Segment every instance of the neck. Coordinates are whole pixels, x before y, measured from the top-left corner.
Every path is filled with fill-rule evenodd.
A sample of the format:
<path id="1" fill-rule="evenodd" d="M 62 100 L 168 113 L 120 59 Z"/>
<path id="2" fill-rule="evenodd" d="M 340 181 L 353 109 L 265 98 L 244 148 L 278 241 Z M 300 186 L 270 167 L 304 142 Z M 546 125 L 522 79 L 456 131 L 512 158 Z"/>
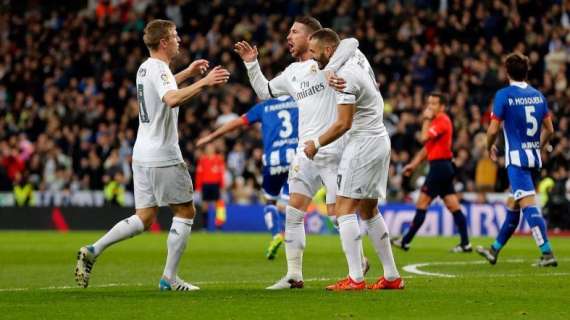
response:
<path id="1" fill-rule="evenodd" d="M 311 57 L 311 55 L 309 51 L 307 49 L 307 51 L 300 55 L 298 59 L 298 61 L 302 62 L 305 61 L 309 60 Z"/>
<path id="2" fill-rule="evenodd" d="M 170 63 L 170 59 L 166 53 L 159 51 L 151 51 L 150 53 L 150 57 L 161 60 L 162 61 L 169 65 Z"/>

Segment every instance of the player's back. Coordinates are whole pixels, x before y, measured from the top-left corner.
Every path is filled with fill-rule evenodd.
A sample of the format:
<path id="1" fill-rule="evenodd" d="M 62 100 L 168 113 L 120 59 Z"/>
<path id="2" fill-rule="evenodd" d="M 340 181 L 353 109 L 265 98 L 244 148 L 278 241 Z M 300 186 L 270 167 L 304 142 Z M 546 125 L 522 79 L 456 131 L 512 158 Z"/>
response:
<path id="1" fill-rule="evenodd" d="M 264 156 L 263 163 L 267 170 L 272 174 L 288 173 L 289 165 L 294 157 L 298 142 L 298 109 L 297 104 L 290 96 L 283 96 L 278 98 L 266 100 L 252 107 L 245 115 L 249 123 L 257 122 L 261 122 L 261 126 L 264 152 Z"/>
<path id="2" fill-rule="evenodd" d="M 349 131 L 349 135 L 374 136 L 384 136 L 388 134 L 383 122 L 383 115 L 384 103 L 375 78 L 374 72 L 367 59 L 361 51 L 357 50 L 355 54 L 339 69 L 338 75 L 346 80 L 347 88 L 342 92 L 337 94 L 337 99 L 338 103 L 355 104 L 356 109 L 351 130 Z"/>
<path id="3" fill-rule="evenodd" d="M 526 83 L 515 83 L 498 91 L 495 100 L 495 104 L 493 112 L 494 117 L 504 120 L 503 128 L 505 139 L 505 150 L 506 164 L 522 167 L 541 167 L 542 163 L 540 157 L 540 140 L 541 128 L 543 120 L 548 114 L 547 103 L 542 93 Z"/>
<path id="4" fill-rule="evenodd" d="M 162 101 L 164 94 L 168 91 L 177 89 L 176 81 L 167 64 L 159 59 L 149 58 L 139 67 L 136 80 L 139 109 L 139 127 L 133 153 L 133 161 L 139 164 L 149 166 L 159 166 L 179 163 L 183 161 L 178 142 L 177 122 L 178 118 L 178 107 L 170 108 Z"/>

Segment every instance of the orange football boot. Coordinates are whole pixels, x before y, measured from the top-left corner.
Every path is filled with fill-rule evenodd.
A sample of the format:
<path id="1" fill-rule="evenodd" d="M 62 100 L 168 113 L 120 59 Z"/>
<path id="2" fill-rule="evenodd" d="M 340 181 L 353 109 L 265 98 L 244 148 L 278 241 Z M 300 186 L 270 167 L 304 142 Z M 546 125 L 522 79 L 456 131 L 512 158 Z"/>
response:
<path id="1" fill-rule="evenodd" d="M 325 290 L 334 291 L 355 291 L 362 290 L 366 289 L 366 285 L 365 281 L 357 282 L 356 282 L 349 277 L 343 279 L 332 285 L 327 286 Z"/>
<path id="2" fill-rule="evenodd" d="M 394 289 L 404 289 L 405 283 L 404 285 L 404 281 L 401 277 L 391 281 L 387 280 L 383 277 L 383 276 L 378 279 L 378 281 L 368 286 L 368 289 L 373 290 Z"/>

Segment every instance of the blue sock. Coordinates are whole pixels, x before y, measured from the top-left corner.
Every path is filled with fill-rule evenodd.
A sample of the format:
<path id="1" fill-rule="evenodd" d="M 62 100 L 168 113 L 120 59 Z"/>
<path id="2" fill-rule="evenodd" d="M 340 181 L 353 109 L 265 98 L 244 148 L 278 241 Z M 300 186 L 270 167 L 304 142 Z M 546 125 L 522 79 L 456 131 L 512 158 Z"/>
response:
<path id="1" fill-rule="evenodd" d="M 407 244 L 411 242 L 415 235 L 422 225 L 425 220 L 426 216 L 427 210 L 421 209 L 416 209 L 416 213 L 413 219 L 412 223 L 404 236 L 402 240 L 403 244 Z"/>
<path id="2" fill-rule="evenodd" d="M 542 254 L 551 254 L 552 252 L 547 236 L 546 224 L 539 210 L 536 206 L 530 206 L 522 209 L 523 214 L 528 223 L 531 228 L 532 234 L 535 241 L 539 247 Z"/>
<path id="3" fill-rule="evenodd" d="M 279 233 L 280 233 L 279 213 L 277 207 L 274 205 L 266 205 L 264 208 L 264 216 L 267 228 L 271 232 L 272 236 L 274 236 Z"/>
<path id="4" fill-rule="evenodd" d="M 492 248 L 497 251 L 501 250 L 507 242 L 517 228 L 520 221 L 520 211 L 516 211 L 507 209 L 507 214 L 502 226 L 496 239 L 492 245 Z"/>
<path id="5" fill-rule="evenodd" d="M 451 214 L 453 214 L 454 221 L 460 235 L 461 241 L 461 245 L 464 246 L 470 243 L 469 242 L 469 241 L 467 229 L 467 224 L 465 216 L 461 210 L 457 210 Z"/>

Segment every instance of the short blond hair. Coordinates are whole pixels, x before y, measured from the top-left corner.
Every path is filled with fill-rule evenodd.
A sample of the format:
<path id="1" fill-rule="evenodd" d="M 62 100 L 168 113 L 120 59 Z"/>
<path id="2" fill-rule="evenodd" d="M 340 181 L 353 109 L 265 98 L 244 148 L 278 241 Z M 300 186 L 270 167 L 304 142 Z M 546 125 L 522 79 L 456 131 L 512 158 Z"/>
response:
<path id="1" fill-rule="evenodd" d="M 156 50 L 159 48 L 160 40 L 167 38 L 170 34 L 170 30 L 176 27 L 175 23 L 169 20 L 155 19 L 157 20 L 153 20 L 146 25 L 144 32 L 143 40 L 148 49 L 152 50 Z"/>

